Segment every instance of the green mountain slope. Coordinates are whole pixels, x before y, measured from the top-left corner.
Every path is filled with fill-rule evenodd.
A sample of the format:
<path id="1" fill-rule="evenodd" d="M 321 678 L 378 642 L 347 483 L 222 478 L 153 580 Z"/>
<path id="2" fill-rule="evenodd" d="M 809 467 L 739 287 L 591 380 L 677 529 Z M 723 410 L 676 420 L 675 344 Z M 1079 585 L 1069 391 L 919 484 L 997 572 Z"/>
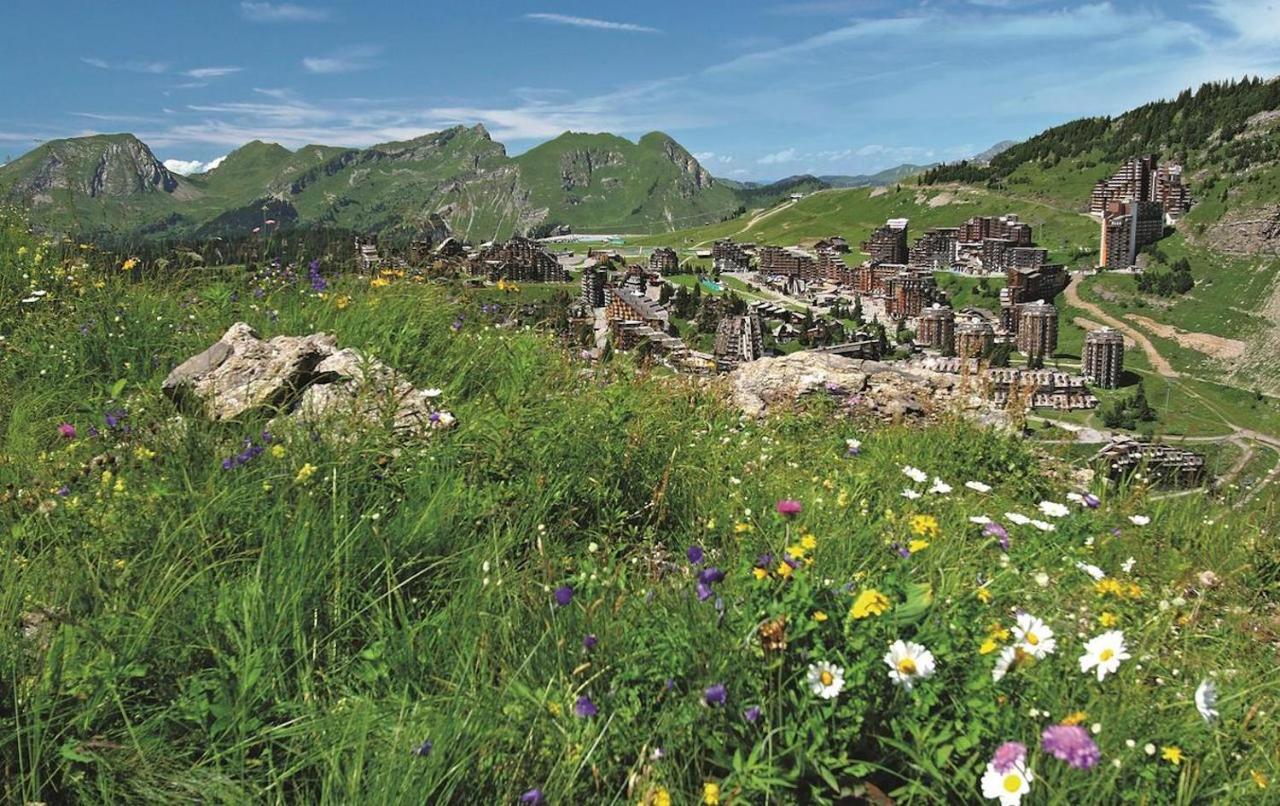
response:
<path id="1" fill-rule="evenodd" d="M 636 144 L 611 134 L 566 133 L 515 158 L 535 206 L 548 209 L 548 222 L 583 229 L 637 231 L 661 230 L 712 222 L 734 215 L 741 202 L 734 190 L 720 185 L 685 149 L 664 133 L 653 132 L 642 137 Z"/>
<path id="2" fill-rule="evenodd" d="M 211 235 L 253 227 L 267 217 L 307 226 L 331 226 L 362 230 L 448 230 L 478 242 L 565 223 L 577 229 L 649 231 L 720 220 L 736 213 L 742 203 L 733 189 L 719 184 L 685 149 L 665 134 L 652 133 L 635 143 L 610 135 L 565 135 L 513 160 L 482 126 L 456 128 L 360 150 L 311 145 L 295 151 L 255 140 L 229 155 L 216 169 L 187 178 L 168 172 L 141 140 L 126 134 L 52 141 L 0 169 L 0 197 L 30 209 L 33 221 L 52 231 L 79 233 L 140 231 L 151 234 Z"/>

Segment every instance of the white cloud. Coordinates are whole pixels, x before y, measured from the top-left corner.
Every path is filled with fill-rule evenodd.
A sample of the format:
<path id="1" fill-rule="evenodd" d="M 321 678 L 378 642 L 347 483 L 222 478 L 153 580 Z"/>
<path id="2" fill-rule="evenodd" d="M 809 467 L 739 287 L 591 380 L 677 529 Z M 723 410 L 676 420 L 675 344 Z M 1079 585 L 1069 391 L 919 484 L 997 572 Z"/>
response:
<path id="1" fill-rule="evenodd" d="M 106 70 L 121 70 L 131 72 L 154 74 L 162 74 L 167 72 L 169 66 L 166 62 L 150 61 L 133 61 L 121 63 L 112 63 L 96 57 L 81 57 L 80 61 L 96 68 Z"/>
<path id="2" fill-rule="evenodd" d="M 222 66 L 217 67 L 209 67 L 197 68 L 185 71 L 183 75 L 198 79 L 204 79 L 217 78 L 243 71 L 243 67 Z"/>
<path id="3" fill-rule="evenodd" d="M 757 163 L 762 165 L 783 164 L 798 161 L 799 157 L 795 148 L 789 147 L 777 152 L 766 155 L 758 159 Z"/>
<path id="4" fill-rule="evenodd" d="M 302 60 L 303 68 L 313 74 L 338 74 L 355 72 L 368 69 L 373 66 L 373 58 L 380 52 L 380 48 L 373 46 L 357 46 L 341 49 L 330 55 L 307 57 Z"/>
<path id="5" fill-rule="evenodd" d="M 207 172 L 215 168 L 225 160 L 225 155 L 206 162 L 195 160 L 168 159 L 163 161 L 163 165 L 170 171 L 184 176 Z"/>
<path id="6" fill-rule="evenodd" d="M 660 29 L 633 23 L 620 22 L 552 13 L 531 13 L 523 15 L 525 19 L 570 26 L 606 30 L 645 33 L 661 33 Z"/>
<path id="7" fill-rule="evenodd" d="M 240 4 L 241 12 L 244 17 L 256 22 L 317 22 L 329 20 L 330 12 L 326 9 L 299 5 L 290 3 L 252 2 L 247 0 Z"/>

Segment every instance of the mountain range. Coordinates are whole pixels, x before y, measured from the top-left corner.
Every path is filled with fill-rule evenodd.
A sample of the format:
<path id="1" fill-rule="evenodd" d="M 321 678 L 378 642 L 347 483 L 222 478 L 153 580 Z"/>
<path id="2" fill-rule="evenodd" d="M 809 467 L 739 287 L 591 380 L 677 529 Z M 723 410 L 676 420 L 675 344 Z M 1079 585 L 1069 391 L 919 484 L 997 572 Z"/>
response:
<path id="1" fill-rule="evenodd" d="M 753 208 L 767 207 L 797 192 L 891 184 L 934 166 L 902 165 L 869 176 L 796 176 L 769 183 L 742 183 L 714 178 L 691 153 L 669 136 L 655 131 L 634 142 L 612 134 L 566 133 L 513 158 L 480 125 L 450 129 L 363 149 L 310 145 L 292 151 L 276 144 L 253 141 L 235 150 L 206 172 L 185 176 L 168 169 L 141 139 L 126 133 L 51 140 L 0 168 L 0 198 L 27 208 L 34 222 L 46 230 L 89 236 L 106 233 L 197 238 L 247 231 L 269 219 L 293 226 L 330 226 L 362 231 L 450 232 L 474 241 L 506 237 L 515 232 L 583 231 L 624 232 L 673 230 L 714 223 Z"/>

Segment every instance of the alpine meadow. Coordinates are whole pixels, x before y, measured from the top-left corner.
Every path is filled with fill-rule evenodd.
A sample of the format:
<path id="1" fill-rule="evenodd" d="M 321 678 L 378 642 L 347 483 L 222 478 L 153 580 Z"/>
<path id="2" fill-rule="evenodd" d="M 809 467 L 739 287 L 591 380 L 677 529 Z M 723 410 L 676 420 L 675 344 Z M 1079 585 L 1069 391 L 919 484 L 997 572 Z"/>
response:
<path id="1" fill-rule="evenodd" d="M 18 804 L 855 804 L 1276 803 L 1280 784 L 1280 43 L 1269 0 L 1224 0 L 1135 11 L 1125 4 L 749 2 L 738 6 L 537 4 L 425 9 L 409 2 L 238 2 L 103 9 L 21 1 L 6 16 L 25 36 L 0 62 L 18 76 L 1 106 L 0 194 L 0 801 Z M 58 42 L 35 34 L 56 17 Z"/>

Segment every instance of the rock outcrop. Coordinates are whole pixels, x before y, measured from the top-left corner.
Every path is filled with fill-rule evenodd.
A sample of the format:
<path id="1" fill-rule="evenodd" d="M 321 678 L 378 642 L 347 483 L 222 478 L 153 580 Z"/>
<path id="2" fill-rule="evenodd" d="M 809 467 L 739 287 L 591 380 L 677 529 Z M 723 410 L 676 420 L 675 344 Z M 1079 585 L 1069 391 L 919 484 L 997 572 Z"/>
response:
<path id="1" fill-rule="evenodd" d="M 401 436 L 423 436 L 430 430 L 453 425 L 453 415 L 434 406 L 440 391 L 416 388 L 397 372 L 379 361 L 351 349 L 338 349 L 334 335 L 278 336 L 264 342 L 247 323 L 235 323 L 220 340 L 175 368 L 162 383 L 165 394 L 179 406 L 199 411 L 213 422 L 231 420 L 250 414 L 264 414 L 315 425 L 326 424 L 325 433 L 349 437 L 355 429 L 384 425 Z"/>
<path id="2" fill-rule="evenodd" d="M 750 416 L 759 416 L 791 406 L 805 396 L 816 393 L 837 396 L 852 409 L 890 420 L 926 418 L 954 411 L 989 426 L 1004 427 L 1009 423 L 1006 413 L 966 387 L 961 376 L 869 360 L 853 359 L 827 353 L 803 351 L 784 356 L 762 359 L 742 365 L 731 375 L 733 403 Z"/>

